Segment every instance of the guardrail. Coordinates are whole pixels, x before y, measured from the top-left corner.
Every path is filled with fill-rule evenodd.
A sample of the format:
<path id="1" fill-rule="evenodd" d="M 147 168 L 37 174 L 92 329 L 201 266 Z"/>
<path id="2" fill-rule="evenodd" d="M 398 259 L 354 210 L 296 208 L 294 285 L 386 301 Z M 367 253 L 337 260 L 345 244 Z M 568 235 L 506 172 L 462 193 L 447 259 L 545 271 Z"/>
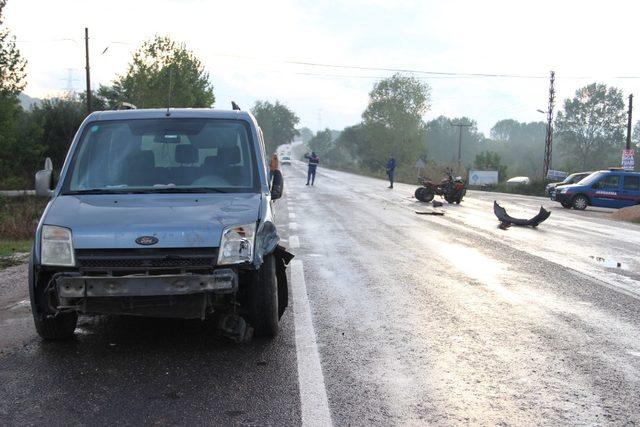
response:
<path id="1" fill-rule="evenodd" d="M 0 191 L 0 195 L 7 197 L 32 196 L 36 194 L 34 190 L 7 190 L 5 191 Z"/>

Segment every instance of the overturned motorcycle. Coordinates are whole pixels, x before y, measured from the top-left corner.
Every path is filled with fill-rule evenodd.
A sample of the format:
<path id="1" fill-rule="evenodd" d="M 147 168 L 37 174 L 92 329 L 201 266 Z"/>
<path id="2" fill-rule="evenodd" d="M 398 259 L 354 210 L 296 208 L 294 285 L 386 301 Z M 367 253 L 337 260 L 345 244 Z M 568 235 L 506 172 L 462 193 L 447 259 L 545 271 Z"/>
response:
<path id="1" fill-rule="evenodd" d="M 419 180 L 422 186 L 417 189 L 414 194 L 416 199 L 422 202 L 429 202 L 433 199 L 435 195 L 443 196 L 446 201 L 451 204 L 455 203 L 459 204 L 466 193 L 466 186 L 464 180 L 460 177 L 453 177 L 453 171 L 447 168 L 445 171 L 445 178 L 439 183 L 420 177 Z"/>
<path id="2" fill-rule="evenodd" d="M 512 225 L 521 226 L 527 226 L 536 227 L 545 220 L 549 218 L 551 212 L 546 210 L 541 206 L 539 213 L 530 219 L 526 219 L 514 218 L 508 215 L 505 209 L 498 204 L 497 201 L 494 201 L 494 213 L 500 222 L 500 227 L 504 229 Z"/>

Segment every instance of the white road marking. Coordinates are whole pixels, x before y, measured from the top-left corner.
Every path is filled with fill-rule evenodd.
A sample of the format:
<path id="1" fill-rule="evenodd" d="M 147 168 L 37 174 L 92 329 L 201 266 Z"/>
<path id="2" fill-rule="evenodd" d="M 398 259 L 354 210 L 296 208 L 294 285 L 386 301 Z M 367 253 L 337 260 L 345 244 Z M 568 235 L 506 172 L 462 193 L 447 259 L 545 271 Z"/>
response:
<path id="1" fill-rule="evenodd" d="M 294 249 L 297 248 L 299 248 L 300 245 L 298 236 L 294 236 L 289 236 L 289 239 L 290 247 Z"/>
<path id="2" fill-rule="evenodd" d="M 300 394 L 302 423 L 303 426 L 331 426 L 332 423 L 317 343 L 311 313 L 304 276 L 303 263 L 299 260 L 292 260 L 291 265 L 292 294 L 294 318 L 299 390 Z"/>
<path id="3" fill-rule="evenodd" d="M 289 217 L 290 219 L 294 219 L 296 218 L 296 214 L 292 212 L 289 213 Z"/>
<path id="4" fill-rule="evenodd" d="M 297 230 L 298 226 L 299 225 L 295 222 L 290 222 L 289 225 L 289 230 L 294 231 L 292 230 Z"/>

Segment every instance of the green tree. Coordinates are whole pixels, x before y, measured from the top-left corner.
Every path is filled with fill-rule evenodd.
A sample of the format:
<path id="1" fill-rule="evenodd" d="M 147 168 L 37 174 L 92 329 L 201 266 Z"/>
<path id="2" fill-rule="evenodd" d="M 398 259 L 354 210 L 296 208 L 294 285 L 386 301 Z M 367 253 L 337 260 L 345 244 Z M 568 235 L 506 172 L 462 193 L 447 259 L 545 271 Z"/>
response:
<path id="1" fill-rule="evenodd" d="M 578 167 L 582 170 L 596 169 L 609 166 L 613 163 L 619 162 L 620 150 L 624 147 L 626 122 L 625 104 L 622 92 L 618 89 L 601 84 L 594 83 L 577 90 L 574 98 L 565 100 L 564 105 L 564 111 L 560 111 L 556 119 L 556 129 L 562 141 L 559 147 L 566 155 L 574 158 Z"/>
<path id="2" fill-rule="evenodd" d="M 43 154 L 44 150 L 41 144 L 41 128 L 37 122 L 33 120 L 30 113 L 24 111 L 18 104 L 17 97 L 0 97 L 0 189 L 26 189 L 33 188 L 33 177 L 36 171 L 41 169 L 44 158 Z"/>
<path id="3" fill-rule="evenodd" d="M 332 133 L 330 129 L 327 128 L 323 131 L 318 131 L 316 134 L 308 143 L 310 149 L 320 156 L 324 156 L 334 147 Z"/>
<path id="4" fill-rule="evenodd" d="M 498 153 L 491 151 L 483 151 L 475 156 L 474 167 L 480 170 L 494 170 L 498 171 L 499 175 L 499 180 L 503 181 L 506 177 L 507 166 L 502 164 L 500 155 Z"/>
<path id="5" fill-rule="evenodd" d="M 457 162 L 459 134 L 459 129 L 452 124 L 461 123 L 470 124 L 470 126 L 462 128 L 462 145 L 461 155 L 463 164 L 470 164 L 475 155 L 486 148 L 484 146 L 485 139 L 484 135 L 478 131 L 476 121 L 466 117 L 452 118 L 440 116 L 426 123 L 426 149 L 428 153 L 428 157 L 440 164 L 452 164 Z"/>
<path id="6" fill-rule="evenodd" d="M 86 115 L 85 105 L 84 102 L 73 97 L 66 98 L 46 99 L 39 105 L 35 106 L 32 113 L 32 120 L 38 123 L 42 130 L 41 144 L 43 147 L 43 153 L 45 157 L 51 157 L 55 168 L 59 170 L 63 163 L 72 140 L 75 134 Z"/>
<path id="7" fill-rule="evenodd" d="M 632 142 L 636 147 L 640 146 L 640 120 L 636 122 L 634 126 L 633 125 L 632 138 Z"/>
<path id="8" fill-rule="evenodd" d="M 492 128 L 490 134 L 493 141 L 486 141 L 485 145 L 492 150 L 498 153 L 506 164 L 510 165 L 510 169 L 515 175 L 538 176 L 542 173 L 543 163 L 544 145 L 546 130 L 546 123 L 542 122 L 531 122 L 529 123 L 521 122 L 511 119 L 499 120 Z"/>
<path id="9" fill-rule="evenodd" d="M 251 110 L 263 132 L 267 151 L 269 153 L 275 152 L 278 146 L 292 142 L 295 136 L 300 135 L 295 126 L 299 123 L 299 119 L 294 112 L 285 105 L 276 100 L 274 104 L 268 101 L 257 101 Z"/>
<path id="10" fill-rule="evenodd" d="M 161 108 L 169 105 L 173 107 L 209 107 L 214 103 L 215 98 L 209 76 L 201 62 L 192 52 L 187 49 L 185 44 L 175 42 L 166 36 L 157 36 L 153 39 L 145 42 L 136 52 L 126 74 L 116 79 L 111 87 L 101 87 L 97 94 L 102 99 L 98 101 L 111 108 L 118 106 L 123 102 L 129 102 L 140 108 Z"/>
<path id="11" fill-rule="evenodd" d="M 26 60 L 21 56 L 20 52 L 16 46 L 15 38 L 8 29 L 4 26 L 3 11 L 8 0 L 0 0 L 0 96 L 9 98 L 17 96 L 22 90 L 26 83 L 26 75 L 25 71 L 26 67 Z"/>
<path id="12" fill-rule="evenodd" d="M 307 127 L 303 127 L 297 130 L 300 136 L 303 143 L 308 143 L 314 136 L 313 132 Z"/>
<path id="13" fill-rule="evenodd" d="M 15 38 L 4 25 L 3 12 L 6 5 L 6 0 L 0 0 L 0 172 L 0 186 L 7 188 L 26 188 L 31 181 L 30 176 L 33 172 L 31 158 L 38 155 L 39 151 L 37 140 L 38 129 L 33 127 L 28 121 L 28 116 L 19 105 L 18 95 L 25 86 L 25 73 L 26 63 L 16 46 Z"/>
<path id="14" fill-rule="evenodd" d="M 430 107 L 430 87 L 416 78 L 396 74 L 391 77 L 377 82 L 369 95 L 369 104 L 362 116 L 365 133 L 364 145 L 358 148 L 358 156 L 366 167 L 372 170 L 377 170 L 383 168 L 389 154 L 393 154 L 399 164 L 413 163 L 424 151 L 425 127 L 422 117 Z"/>

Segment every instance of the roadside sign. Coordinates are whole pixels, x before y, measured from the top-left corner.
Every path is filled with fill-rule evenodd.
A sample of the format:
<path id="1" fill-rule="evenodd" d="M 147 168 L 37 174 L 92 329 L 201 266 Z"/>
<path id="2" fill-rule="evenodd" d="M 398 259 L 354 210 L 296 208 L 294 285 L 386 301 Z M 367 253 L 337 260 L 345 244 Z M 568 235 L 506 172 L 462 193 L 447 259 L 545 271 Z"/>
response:
<path id="1" fill-rule="evenodd" d="M 558 180 L 558 181 L 562 180 L 568 176 L 570 174 L 567 172 L 556 170 L 548 170 L 547 175 L 547 179 L 552 180 Z"/>
<path id="2" fill-rule="evenodd" d="M 499 179 L 498 175 L 498 171 L 489 171 L 469 170 L 469 179 L 468 181 L 470 185 L 486 185 L 497 184 Z"/>
<path id="3" fill-rule="evenodd" d="M 634 170 L 635 166 L 634 158 L 635 150 L 633 149 L 624 149 L 622 152 L 622 160 L 621 165 L 623 169 L 628 170 Z"/>

